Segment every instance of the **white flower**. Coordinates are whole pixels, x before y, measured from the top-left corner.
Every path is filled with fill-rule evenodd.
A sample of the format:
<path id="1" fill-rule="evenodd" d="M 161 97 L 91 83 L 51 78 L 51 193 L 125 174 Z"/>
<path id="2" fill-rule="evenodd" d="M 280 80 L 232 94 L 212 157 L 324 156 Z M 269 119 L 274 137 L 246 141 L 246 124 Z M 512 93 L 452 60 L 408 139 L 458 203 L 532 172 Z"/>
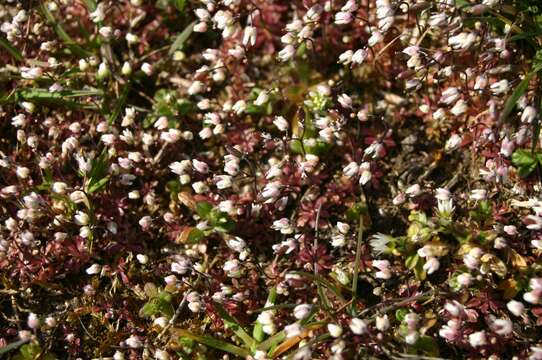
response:
<path id="1" fill-rule="evenodd" d="M 457 134 L 452 134 L 448 140 L 446 142 L 445 147 L 445 151 L 449 152 L 454 150 L 458 148 L 461 144 L 462 140 L 462 137 Z"/>
<path id="2" fill-rule="evenodd" d="M 367 50 L 365 49 L 357 49 L 352 56 L 352 62 L 356 64 L 362 64 L 365 60 L 368 54 Z"/>
<path id="3" fill-rule="evenodd" d="M 376 319 L 376 328 L 380 331 L 386 331 L 390 326 L 390 324 L 389 319 L 387 315 L 382 315 L 384 316 L 377 316 Z"/>
<path id="4" fill-rule="evenodd" d="M 458 99 L 459 99 L 460 93 L 458 89 L 454 87 L 450 87 L 443 91 L 441 97 L 440 102 L 445 103 L 443 104 L 449 105 L 453 103 Z"/>
<path id="5" fill-rule="evenodd" d="M 464 287 L 468 287 L 472 282 L 472 275 L 469 274 L 471 273 L 463 273 L 457 276 L 457 280 L 458 284 Z"/>
<path id="6" fill-rule="evenodd" d="M 342 334 L 342 327 L 339 326 L 339 325 L 331 323 L 330 322 L 327 326 L 328 331 L 332 337 L 337 338 L 341 336 Z"/>
<path id="7" fill-rule="evenodd" d="M 421 194 L 421 188 L 419 184 L 416 184 L 412 185 L 405 190 L 406 195 L 410 196 L 411 197 L 415 197 Z"/>
<path id="8" fill-rule="evenodd" d="M 128 339 L 125 340 L 126 345 L 127 345 L 132 348 L 139 348 L 143 346 L 143 342 L 136 336 L 135 335 L 131 335 Z"/>
<path id="9" fill-rule="evenodd" d="M 352 332 L 357 335 L 362 335 L 366 333 L 368 329 L 367 324 L 364 320 L 357 318 L 352 318 L 350 322 L 349 326 Z"/>
<path id="10" fill-rule="evenodd" d="M 205 88 L 203 83 L 201 81 L 197 80 L 196 80 L 194 81 L 193 81 L 187 90 L 188 94 L 191 95 L 199 94 L 199 93 L 203 92 L 204 88 Z"/>
<path id="11" fill-rule="evenodd" d="M 459 99 L 455 104 L 450 111 L 453 115 L 458 116 L 465 113 L 468 109 L 468 107 L 467 103 L 463 99 Z"/>
<path id="12" fill-rule="evenodd" d="M 280 62 L 281 61 L 287 61 L 291 59 L 295 54 L 295 47 L 292 45 L 286 45 L 278 54 Z"/>
<path id="13" fill-rule="evenodd" d="M 510 87 L 509 84 L 508 80 L 504 79 L 490 85 L 490 90 L 491 90 L 493 94 L 498 95 L 505 93 L 509 90 Z"/>
<path id="14" fill-rule="evenodd" d="M 290 224 L 288 219 L 286 218 L 282 218 L 282 219 L 274 221 L 272 227 L 274 230 L 278 230 L 279 231 L 283 234 L 289 234 L 293 233 L 293 228 Z"/>
<path id="15" fill-rule="evenodd" d="M 428 273 L 426 274 L 431 274 L 438 270 L 440 266 L 440 263 L 436 257 L 430 257 L 423 266 L 423 269 Z"/>
<path id="16" fill-rule="evenodd" d="M 338 96 L 338 101 L 341 105 L 342 107 L 347 108 L 351 108 L 352 106 L 352 101 L 351 97 L 346 94 L 342 94 Z"/>
<path id="17" fill-rule="evenodd" d="M 149 63 L 146 62 L 142 64 L 140 69 L 141 69 L 143 73 L 144 73 L 148 76 L 151 76 L 153 72 L 153 68 L 152 67 Z"/>
<path id="18" fill-rule="evenodd" d="M 105 14 L 106 6 L 104 2 L 98 4 L 95 10 L 89 14 L 90 19 L 95 23 L 97 23 L 102 22 L 105 18 Z"/>
<path id="19" fill-rule="evenodd" d="M 335 16 L 335 24 L 340 25 L 344 24 L 348 24 L 353 21 L 354 18 L 351 12 L 337 12 Z"/>
<path id="20" fill-rule="evenodd" d="M 378 255 L 384 253 L 388 251 L 388 243 L 394 240 L 394 238 L 388 235 L 382 234 L 383 233 L 378 233 L 374 235 L 373 235 L 370 240 L 369 242 L 371 247 L 372 248 L 374 253 Z"/>
<path id="21" fill-rule="evenodd" d="M 542 229 L 542 217 L 534 215 L 528 215 L 523 220 L 526 225 L 527 229 L 534 230 L 538 230 Z"/>
<path id="22" fill-rule="evenodd" d="M 206 192 L 209 191 L 209 187 L 203 181 L 199 181 L 192 184 L 192 187 L 197 194 L 201 194 Z"/>
<path id="23" fill-rule="evenodd" d="M 97 274 L 101 272 L 101 266 L 98 264 L 94 264 L 85 270 L 88 275 L 93 275 Z"/>
<path id="24" fill-rule="evenodd" d="M 30 313 L 28 316 L 27 320 L 27 324 L 29 328 L 33 329 L 37 329 L 39 327 L 40 323 L 40 321 L 38 317 L 35 313 Z"/>
<path id="25" fill-rule="evenodd" d="M 286 336 L 286 338 L 292 338 L 300 335 L 302 329 L 299 323 L 296 322 L 296 323 L 291 324 L 284 327 L 284 331 Z"/>
<path id="26" fill-rule="evenodd" d="M 346 65 L 351 63 L 352 61 L 353 54 L 354 54 L 352 50 L 347 50 L 339 56 L 338 63 L 344 64 Z"/>
<path id="27" fill-rule="evenodd" d="M 454 300 L 452 302 L 448 302 L 444 305 L 444 309 L 454 317 L 458 317 L 463 313 L 465 309 L 463 305 L 458 302 Z"/>
<path id="28" fill-rule="evenodd" d="M 89 216 L 84 212 L 78 210 L 74 216 L 74 220 L 77 225 L 83 226 L 88 225 L 88 224 L 90 220 Z"/>
<path id="29" fill-rule="evenodd" d="M 350 162 L 347 166 L 343 168 L 343 172 L 345 176 L 349 177 L 353 177 L 357 175 L 359 171 L 359 165 L 355 162 Z"/>
<path id="30" fill-rule="evenodd" d="M 232 110 L 238 115 L 242 114 L 246 109 L 246 102 L 243 100 L 239 100 L 232 106 Z"/>
<path id="31" fill-rule="evenodd" d="M 232 177 L 228 175 L 220 175 L 215 177 L 216 185 L 218 189 L 226 189 L 231 187 L 233 183 L 232 181 Z"/>
<path id="32" fill-rule="evenodd" d="M 208 173 L 209 169 L 208 165 L 205 162 L 197 160 L 198 159 L 193 159 L 192 161 L 192 165 L 195 170 L 200 173 L 204 174 Z"/>
<path id="33" fill-rule="evenodd" d="M 468 338 L 469 340 L 469 344 L 473 347 L 478 347 L 483 346 L 487 343 L 486 338 L 485 332 L 484 331 L 481 331 L 470 334 Z"/>
<path id="34" fill-rule="evenodd" d="M 497 334 L 503 336 L 509 335 L 512 331 L 512 322 L 508 319 L 494 319 L 490 325 L 491 326 L 491 330 Z"/>
<path id="35" fill-rule="evenodd" d="M 470 198 L 471 200 L 478 201 L 485 200 L 487 197 L 487 191 L 484 189 L 475 189 L 471 191 Z"/>
<path id="36" fill-rule="evenodd" d="M 449 199 L 450 197 L 450 192 L 448 189 L 444 188 L 437 188 L 435 191 L 435 198 L 438 200 L 445 201 Z"/>
<path id="37" fill-rule="evenodd" d="M 520 316 L 524 313 L 525 309 L 525 306 L 521 302 L 514 300 L 512 300 L 507 303 L 507 308 L 512 314 L 516 316 Z"/>
<path id="38" fill-rule="evenodd" d="M 254 46 L 256 42 L 257 34 L 257 30 L 255 27 L 251 26 L 247 26 L 245 29 L 243 39 L 243 45 L 247 46 L 249 44 L 252 46 Z"/>
<path id="39" fill-rule="evenodd" d="M 268 102 L 269 98 L 268 92 L 266 91 L 261 91 L 258 96 L 254 103 L 257 106 L 261 106 Z"/>
<path id="40" fill-rule="evenodd" d="M 527 106 L 523 111 L 521 117 L 521 121 L 525 123 L 532 123 L 535 118 L 536 118 L 537 114 L 537 113 L 536 109 L 532 106 Z"/>
<path id="41" fill-rule="evenodd" d="M 273 122 L 274 125 L 281 131 L 287 131 L 289 124 L 287 120 L 284 117 L 280 116 L 276 116 Z"/>
<path id="42" fill-rule="evenodd" d="M 307 304 L 300 304 L 295 307 L 293 311 L 294 317 L 299 320 L 305 319 L 310 314 L 312 307 L 311 305 Z"/>
<path id="43" fill-rule="evenodd" d="M 457 35 L 449 37 L 448 42 L 449 45 L 453 48 L 457 50 L 465 50 L 471 47 L 476 42 L 477 38 L 477 36 L 473 33 L 462 32 Z"/>
<path id="44" fill-rule="evenodd" d="M 342 234 L 346 234 L 350 230 L 350 226 L 346 223 L 341 222 L 337 222 L 336 226 L 340 233 Z"/>

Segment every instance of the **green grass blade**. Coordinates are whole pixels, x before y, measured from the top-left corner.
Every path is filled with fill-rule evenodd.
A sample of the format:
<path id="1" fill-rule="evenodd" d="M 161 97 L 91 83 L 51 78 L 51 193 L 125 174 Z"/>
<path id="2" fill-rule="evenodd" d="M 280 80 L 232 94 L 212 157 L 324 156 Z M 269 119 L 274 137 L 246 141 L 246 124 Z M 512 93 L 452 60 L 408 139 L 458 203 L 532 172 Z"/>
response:
<path id="1" fill-rule="evenodd" d="M 256 342 L 243 328 L 234 317 L 233 317 L 223 308 L 221 304 L 217 303 L 214 303 L 214 307 L 226 326 L 227 327 L 233 330 L 236 335 L 246 344 L 248 348 L 252 348 L 255 346 Z"/>
<path id="2" fill-rule="evenodd" d="M 20 51 L 11 44 L 5 37 L 1 36 L 0 37 L 0 46 L 6 49 L 11 56 L 16 60 L 19 61 L 23 61 L 24 59 Z"/>
<path id="3" fill-rule="evenodd" d="M 66 44 L 72 53 L 80 57 L 87 57 L 93 54 L 84 49 L 75 42 L 64 29 L 60 23 L 56 19 L 45 4 L 41 4 L 39 8 L 41 13 L 48 23 L 50 23 L 58 37 Z"/>
<path id="4" fill-rule="evenodd" d="M 0 348 L 0 355 L 6 354 L 7 353 L 18 348 L 22 345 L 28 342 L 30 340 L 19 340 Z"/>
<path id="5" fill-rule="evenodd" d="M 120 97 L 116 103 L 112 113 L 111 114 L 108 118 L 107 122 L 108 122 L 109 125 L 115 124 L 114 123 L 119 116 L 126 102 L 127 98 L 130 88 L 129 84 L 126 84 L 124 87 Z"/>
<path id="6" fill-rule="evenodd" d="M 329 281 L 325 279 L 321 276 L 306 272 L 298 271 L 293 271 L 295 272 L 291 272 L 291 274 L 296 274 L 301 276 L 306 277 L 318 283 L 332 291 L 341 301 L 345 302 L 345 300 L 341 293 L 340 289 Z"/>
<path id="7" fill-rule="evenodd" d="M 176 38 L 171 47 L 168 53 L 171 57 L 175 51 L 180 50 L 183 48 L 184 44 L 188 38 L 189 38 L 193 31 L 194 25 L 195 27 L 196 22 L 194 21 L 187 26 Z"/>
<path id="8" fill-rule="evenodd" d="M 177 331 L 178 335 L 188 338 L 196 342 L 200 343 L 218 350 L 227 352 L 240 357 L 245 358 L 251 354 L 247 350 L 234 345 L 214 338 L 210 336 L 203 336 L 195 334 L 183 329 L 178 329 Z"/>
<path id="9" fill-rule="evenodd" d="M 513 110 L 517 102 L 526 91 L 527 91 L 529 83 L 533 76 L 534 76 L 535 72 L 529 72 L 525 77 L 518 85 L 513 92 L 506 102 L 503 110 L 500 117 L 500 121 L 503 122 L 505 121 Z"/>

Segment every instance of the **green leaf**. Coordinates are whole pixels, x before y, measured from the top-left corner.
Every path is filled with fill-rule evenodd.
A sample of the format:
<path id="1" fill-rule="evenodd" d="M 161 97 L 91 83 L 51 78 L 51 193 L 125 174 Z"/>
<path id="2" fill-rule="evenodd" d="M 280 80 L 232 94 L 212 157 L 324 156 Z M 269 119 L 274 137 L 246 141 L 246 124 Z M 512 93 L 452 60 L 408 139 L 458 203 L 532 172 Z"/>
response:
<path id="1" fill-rule="evenodd" d="M 532 72 L 528 73 L 515 89 L 506 102 L 503 110 L 500 117 L 501 122 L 505 121 L 513 110 L 516 104 L 520 98 L 524 95 L 528 88 L 529 83 L 535 73 L 533 70 Z"/>
<path id="2" fill-rule="evenodd" d="M 248 350 L 242 348 L 226 342 L 221 340 L 216 339 L 210 336 L 204 335 L 205 336 L 198 335 L 186 330 L 182 329 L 178 329 L 177 332 L 180 336 L 188 338 L 194 341 L 221 351 L 224 351 L 243 358 L 247 358 L 250 354 Z"/>
<path id="3" fill-rule="evenodd" d="M 405 261 L 405 266 L 409 269 L 411 270 L 415 268 L 420 258 L 418 254 L 416 252 L 415 254 L 408 256 Z"/>
<path id="4" fill-rule="evenodd" d="M 215 302 L 213 305 L 219 315 L 223 321 L 226 327 L 232 329 L 237 336 L 243 341 L 248 348 L 253 349 L 256 344 L 256 340 L 251 337 L 243 328 L 237 321 L 234 317 L 233 317 L 223 308 L 221 304 Z"/>
<path id="5" fill-rule="evenodd" d="M 0 46 L 6 49 L 11 56 L 16 60 L 18 61 L 22 61 L 25 59 L 24 58 L 19 50 L 10 43 L 5 37 L 1 36 L 0 37 Z"/>
<path id="6" fill-rule="evenodd" d="M 532 153 L 526 150 L 522 149 L 517 149 L 512 155 L 512 163 L 517 167 L 527 167 L 531 165 L 536 163 L 537 159 L 533 155 Z"/>
<path id="7" fill-rule="evenodd" d="M 193 31 L 193 29 L 196 23 L 196 21 L 194 21 L 187 26 L 176 38 L 170 48 L 168 53 L 170 57 L 177 50 L 182 50 L 187 39 L 189 38 Z"/>
<path id="8" fill-rule="evenodd" d="M 176 9 L 182 12 L 184 9 L 186 5 L 186 0 L 171 0 L 172 4 L 174 5 Z"/>
<path id="9" fill-rule="evenodd" d="M 399 308 L 401 309 L 397 309 L 395 313 L 395 317 L 399 322 L 403 322 L 406 316 L 410 311 L 408 309 L 404 308 Z"/>
<path id="10" fill-rule="evenodd" d="M 413 346 L 413 348 L 426 354 L 427 355 L 432 356 L 434 357 L 439 355 L 439 348 L 438 344 L 434 338 L 427 336 L 420 336 L 416 342 Z"/>
<path id="11" fill-rule="evenodd" d="M 200 217 L 204 219 L 208 219 L 210 214 L 213 209 L 213 205 L 210 203 L 205 201 L 201 201 L 196 204 L 196 211 Z"/>
<path id="12" fill-rule="evenodd" d="M 186 243 L 189 244 L 194 244 L 199 242 L 205 237 L 204 232 L 196 228 L 193 228 L 190 232 L 187 239 Z"/>
<path id="13" fill-rule="evenodd" d="M 107 175 L 106 177 L 91 183 L 89 183 L 89 185 L 87 188 L 87 193 L 89 194 L 100 191 L 101 190 L 106 186 L 108 181 L 109 181 L 109 177 Z"/>

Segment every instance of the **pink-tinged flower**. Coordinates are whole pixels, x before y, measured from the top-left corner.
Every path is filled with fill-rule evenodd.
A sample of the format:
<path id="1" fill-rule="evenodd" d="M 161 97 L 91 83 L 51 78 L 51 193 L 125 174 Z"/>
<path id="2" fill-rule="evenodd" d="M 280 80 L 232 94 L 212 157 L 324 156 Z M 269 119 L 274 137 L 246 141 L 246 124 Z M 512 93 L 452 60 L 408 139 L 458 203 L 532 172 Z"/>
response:
<path id="1" fill-rule="evenodd" d="M 302 330 L 302 328 L 300 324 L 296 322 L 296 323 L 291 324 L 284 327 L 284 331 L 286 336 L 286 338 L 292 338 L 300 335 Z"/>
<path id="2" fill-rule="evenodd" d="M 413 184 L 405 190 L 406 195 L 407 195 L 410 197 L 415 197 L 421 194 L 421 188 L 419 184 Z"/>
<path id="3" fill-rule="evenodd" d="M 293 228 L 290 224 L 289 220 L 286 218 L 282 218 L 282 219 L 274 221 L 272 227 L 272 229 L 279 231 L 283 234 L 289 234 L 293 233 Z"/>
<path id="4" fill-rule="evenodd" d="M 391 275 L 390 264 L 388 260 L 373 260 L 372 262 L 372 266 L 380 270 L 375 273 L 376 278 L 383 279 L 390 279 Z"/>
<path id="5" fill-rule="evenodd" d="M 205 162 L 197 160 L 198 159 L 193 159 L 192 161 L 192 165 L 195 170 L 200 173 L 205 174 L 209 172 L 209 168 L 207 164 Z"/>
<path id="6" fill-rule="evenodd" d="M 515 142 L 508 139 L 508 137 L 505 137 L 502 142 L 501 145 L 500 154 L 501 154 L 506 157 L 510 157 L 514 151 L 515 147 Z"/>
<path id="7" fill-rule="evenodd" d="M 484 189 L 475 189 L 471 191 L 470 198 L 471 200 L 478 201 L 486 200 L 487 198 L 487 191 Z"/>
<path id="8" fill-rule="evenodd" d="M 527 229 L 534 230 L 541 230 L 542 228 L 542 217 L 534 215 L 527 215 L 523 220 L 524 224 L 526 225 Z"/>
<path id="9" fill-rule="evenodd" d="M 139 348 L 143 347 L 143 343 L 140 339 L 140 338 L 135 335 L 131 335 L 130 337 L 125 340 L 126 345 L 131 348 Z"/>
<path id="10" fill-rule="evenodd" d="M 278 54 L 279 60 L 284 62 L 290 60 L 295 54 L 296 49 L 295 48 L 293 45 L 286 45 Z"/>
<path id="11" fill-rule="evenodd" d="M 521 120 L 523 123 L 527 123 L 529 124 L 533 122 L 537 115 L 537 113 L 536 109 L 532 106 L 527 106 L 523 111 L 521 116 Z"/>
<path id="12" fill-rule="evenodd" d="M 335 24 L 339 25 L 348 24 L 352 22 L 354 18 L 351 12 L 345 12 L 341 11 L 341 12 L 336 13 L 335 18 Z"/>
<path id="13" fill-rule="evenodd" d="M 447 322 L 447 325 L 444 325 L 439 331 L 439 335 L 449 341 L 454 341 L 459 336 L 460 332 L 460 325 L 461 325 L 460 321 L 456 319 L 452 319 Z"/>
<path id="14" fill-rule="evenodd" d="M 355 162 L 350 162 L 347 166 L 343 168 L 343 171 L 344 175 L 351 178 L 357 175 L 359 171 L 359 165 Z"/>
<path id="15" fill-rule="evenodd" d="M 468 339 L 471 346 L 476 348 L 477 347 L 483 346 L 487 344 L 487 341 L 486 336 L 484 331 L 479 331 L 469 335 Z"/>
<path id="16" fill-rule="evenodd" d="M 451 104 L 456 102 L 459 98 L 460 94 L 460 90 L 454 87 L 450 87 L 443 91 L 441 95 L 440 102 L 447 105 L 451 105 Z"/>
<path id="17" fill-rule="evenodd" d="M 352 56 L 352 63 L 357 64 L 359 64 L 358 65 L 363 63 L 367 57 L 368 53 L 366 49 L 357 49 Z"/>
<path id="18" fill-rule="evenodd" d="M 300 304 L 295 307 L 293 311 L 294 317 L 299 320 L 305 319 L 310 313 L 312 309 L 312 306 L 308 304 Z"/>
<path id="19" fill-rule="evenodd" d="M 458 317 L 464 313 L 465 309 L 463 305 L 458 302 L 454 300 L 450 302 L 448 302 L 444 305 L 444 309 L 454 317 Z"/>
<path id="20" fill-rule="evenodd" d="M 497 334 L 502 336 L 506 336 L 510 334 L 512 331 L 512 322 L 508 319 L 494 319 L 490 324 L 491 330 Z"/>
<path id="21" fill-rule="evenodd" d="M 30 313 L 28 316 L 27 320 L 27 324 L 29 328 L 33 329 L 37 329 L 40 325 L 40 321 L 38 317 L 35 313 Z"/>
<path id="22" fill-rule="evenodd" d="M 348 109 L 352 107 L 352 101 L 351 97 L 346 94 L 342 94 L 338 96 L 338 101 L 341 105 L 343 107 Z"/>

